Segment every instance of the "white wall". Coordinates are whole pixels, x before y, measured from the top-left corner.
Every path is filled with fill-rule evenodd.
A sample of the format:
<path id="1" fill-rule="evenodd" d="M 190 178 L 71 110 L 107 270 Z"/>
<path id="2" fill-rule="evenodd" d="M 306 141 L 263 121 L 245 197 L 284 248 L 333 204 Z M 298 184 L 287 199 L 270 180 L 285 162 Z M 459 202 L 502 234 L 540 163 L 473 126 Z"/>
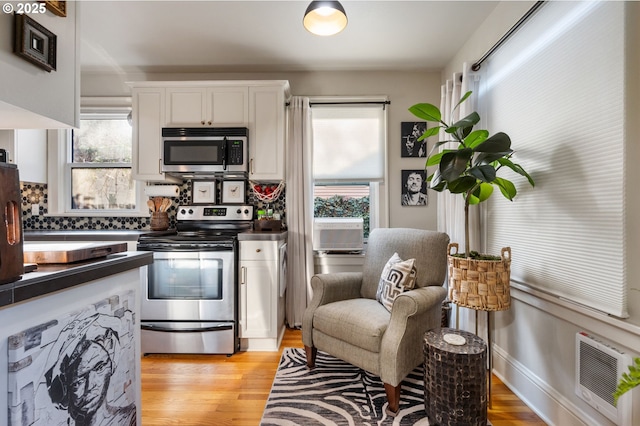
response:
<path id="1" fill-rule="evenodd" d="M 0 128 L 8 129 L 23 128 L 38 128 L 43 129 L 72 127 L 78 125 L 79 85 L 79 51 L 76 47 L 79 30 L 76 20 L 77 3 L 70 0 L 67 4 L 67 17 L 60 17 L 47 10 L 45 14 L 29 14 L 29 16 L 57 36 L 57 66 L 55 71 L 47 72 L 13 53 L 14 14 L 0 13 L 0 77 Z"/>
<path id="2" fill-rule="evenodd" d="M 433 230 L 437 229 L 436 212 L 436 193 L 430 190 L 428 206 L 401 206 L 401 169 L 422 169 L 425 163 L 425 158 L 400 158 L 400 122 L 417 120 L 407 109 L 414 104 L 421 102 L 439 103 L 440 95 L 440 74 L 435 72 L 430 73 L 411 71 L 395 71 L 393 72 L 315 72 L 203 74 L 146 74 L 127 75 L 83 73 L 81 91 L 83 97 L 102 96 L 130 96 L 130 90 L 124 82 L 154 80 L 160 81 L 169 80 L 290 80 L 292 95 L 326 96 L 386 95 L 391 102 L 388 112 L 388 154 L 389 176 L 388 180 L 389 196 L 389 227 L 410 227 Z"/>
<path id="3" fill-rule="evenodd" d="M 629 301 L 630 318 L 622 320 L 607 316 L 522 287 L 512 287 L 512 305 L 510 310 L 494 313 L 494 370 L 514 392 L 550 425 L 575 425 L 588 424 L 611 425 L 611 422 L 575 395 L 575 333 L 585 331 L 634 356 L 640 355 L 640 293 L 638 286 L 640 267 L 636 260 L 640 252 L 640 235 L 636 219 L 640 211 L 640 198 L 632 187 L 640 176 L 636 168 L 630 166 L 640 155 L 635 136 L 640 130 L 637 118 L 640 113 L 640 59 L 637 50 L 640 34 L 636 24 L 640 18 L 640 5 L 635 2 L 626 2 L 627 39 L 626 72 L 627 79 L 625 93 L 619 94 L 626 98 L 627 166 L 627 203 L 625 212 L 628 232 L 626 256 L 626 281 L 630 288 Z M 511 13 L 500 4 L 442 73 L 443 81 L 462 66 L 463 62 L 473 62 L 497 41 L 501 35 L 517 21 L 533 2 L 525 2 L 520 13 Z M 461 307 L 460 316 L 462 328 L 474 331 L 474 313 Z M 640 392 L 636 391 L 634 397 L 634 424 L 640 424 Z M 486 314 L 480 314 L 480 334 L 486 336 Z M 490 111 L 494 116 L 501 111 Z"/>

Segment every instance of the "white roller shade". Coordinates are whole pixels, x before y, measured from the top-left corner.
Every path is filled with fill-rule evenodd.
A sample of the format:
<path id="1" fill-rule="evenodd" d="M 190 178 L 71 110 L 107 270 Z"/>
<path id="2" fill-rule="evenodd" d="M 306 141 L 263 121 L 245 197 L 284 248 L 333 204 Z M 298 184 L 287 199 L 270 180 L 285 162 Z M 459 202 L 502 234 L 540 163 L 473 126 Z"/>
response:
<path id="1" fill-rule="evenodd" d="M 503 131 L 511 136 L 517 159 L 537 182 L 533 190 L 518 175 L 505 173 L 518 186 L 519 194 L 512 204 L 496 193 L 488 203 L 485 220 L 488 252 L 499 253 L 501 247 L 512 246 L 512 280 L 619 317 L 627 317 L 627 292 L 625 254 L 625 111 L 624 104 L 625 82 L 625 2 L 549 2 L 482 66 L 484 88 L 479 101 L 487 110 L 482 111 L 491 132 Z"/>
<path id="2" fill-rule="evenodd" d="M 315 181 L 379 181 L 384 178 L 385 132 L 385 113 L 383 105 L 321 105 L 317 104 L 312 107 L 313 125 L 313 173 Z"/>

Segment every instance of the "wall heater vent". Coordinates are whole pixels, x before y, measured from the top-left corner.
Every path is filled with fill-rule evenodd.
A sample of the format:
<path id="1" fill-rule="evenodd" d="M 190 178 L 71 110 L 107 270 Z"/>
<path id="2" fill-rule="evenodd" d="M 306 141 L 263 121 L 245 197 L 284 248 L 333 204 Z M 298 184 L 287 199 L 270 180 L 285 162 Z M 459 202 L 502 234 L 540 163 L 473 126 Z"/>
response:
<path id="1" fill-rule="evenodd" d="M 614 406 L 613 394 L 617 386 L 618 381 L 622 374 L 632 362 L 631 356 L 598 340 L 594 337 L 584 332 L 578 332 L 576 336 L 576 376 L 575 393 L 618 426 L 631 426 L 632 404 L 631 391 L 619 398 L 617 406 Z"/>

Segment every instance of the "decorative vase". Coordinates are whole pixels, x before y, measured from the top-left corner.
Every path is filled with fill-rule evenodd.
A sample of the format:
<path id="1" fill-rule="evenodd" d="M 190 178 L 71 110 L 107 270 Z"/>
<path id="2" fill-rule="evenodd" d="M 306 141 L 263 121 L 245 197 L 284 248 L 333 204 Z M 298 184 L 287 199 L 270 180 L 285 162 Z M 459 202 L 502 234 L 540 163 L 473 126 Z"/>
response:
<path id="1" fill-rule="evenodd" d="M 158 231 L 163 231 L 169 229 L 169 220 L 167 212 L 151 212 L 150 226 L 151 230 Z"/>
<path id="2" fill-rule="evenodd" d="M 506 310 L 510 308 L 510 274 L 511 252 L 510 247 L 506 247 L 501 250 L 500 260 L 482 260 L 455 256 L 458 252 L 458 243 L 449 243 L 448 248 L 448 261 L 449 283 L 448 296 L 450 300 L 460 306 L 478 310 L 493 311 Z M 455 253 L 451 253 L 451 248 L 455 248 Z"/>

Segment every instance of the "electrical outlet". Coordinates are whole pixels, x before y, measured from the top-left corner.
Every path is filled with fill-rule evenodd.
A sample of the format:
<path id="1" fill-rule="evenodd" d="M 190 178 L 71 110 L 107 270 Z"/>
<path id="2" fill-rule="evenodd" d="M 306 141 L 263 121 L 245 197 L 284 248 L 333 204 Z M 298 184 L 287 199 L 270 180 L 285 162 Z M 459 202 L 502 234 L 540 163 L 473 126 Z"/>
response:
<path id="1" fill-rule="evenodd" d="M 31 212 L 32 216 L 38 216 L 39 214 L 39 204 L 32 204 L 31 207 Z"/>

